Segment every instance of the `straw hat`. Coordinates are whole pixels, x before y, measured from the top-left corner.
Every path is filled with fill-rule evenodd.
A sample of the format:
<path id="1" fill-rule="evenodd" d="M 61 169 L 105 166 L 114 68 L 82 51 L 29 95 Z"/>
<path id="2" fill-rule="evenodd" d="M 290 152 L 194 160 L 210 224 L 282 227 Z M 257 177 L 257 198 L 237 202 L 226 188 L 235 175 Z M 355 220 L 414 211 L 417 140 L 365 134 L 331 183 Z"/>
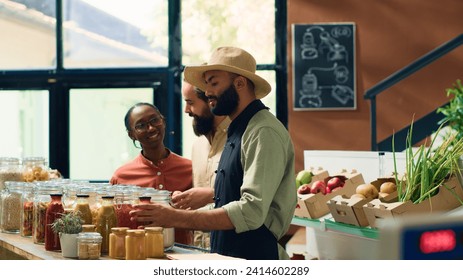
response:
<path id="1" fill-rule="evenodd" d="M 253 56 L 244 50 L 236 47 L 220 47 L 213 52 L 210 59 L 206 65 L 196 66 L 188 66 L 185 68 L 184 75 L 186 81 L 204 91 L 206 87 L 206 84 L 204 78 L 204 74 L 206 71 L 217 70 L 231 72 L 247 78 L 254 83 L 256 98 L 260 99 L 266 96 L 271 90 L 271 86 L 266 80 L 255 74 L 256 70 L 256 62 Z"/>

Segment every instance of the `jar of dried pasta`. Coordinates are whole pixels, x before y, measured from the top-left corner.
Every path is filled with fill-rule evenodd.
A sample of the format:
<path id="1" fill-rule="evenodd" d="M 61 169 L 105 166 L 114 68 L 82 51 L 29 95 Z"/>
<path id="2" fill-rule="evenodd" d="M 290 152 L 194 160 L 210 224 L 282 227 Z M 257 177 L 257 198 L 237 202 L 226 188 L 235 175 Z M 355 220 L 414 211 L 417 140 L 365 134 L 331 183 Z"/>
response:
<path id="1" fill-rule="evenodd" d="M 9 157 L 0 157 L 0 190 L 4 189 L 5 187 L 4 183 L 7 181 L 23 181 L 23 176 L 22 172 L 19 158 Z"/>
<path id="2" fill-rule="evenodd" d="M 23 173 L 23 177 L 24 181 L 28 182 L 39 181 L 44 181 L 49 180 L 49 169 L 47 165 L 46 160 L 44 157 L 28 157 L 24 158 L 22 163 Z"/>

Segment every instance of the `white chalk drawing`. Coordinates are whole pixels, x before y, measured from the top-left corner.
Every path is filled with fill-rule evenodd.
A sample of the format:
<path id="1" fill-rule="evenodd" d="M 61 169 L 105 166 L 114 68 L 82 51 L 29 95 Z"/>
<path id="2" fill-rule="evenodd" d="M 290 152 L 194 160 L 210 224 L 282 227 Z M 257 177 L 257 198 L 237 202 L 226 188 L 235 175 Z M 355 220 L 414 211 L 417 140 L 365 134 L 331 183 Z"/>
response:
<path id="1" fill-rule="evenodd" d="M 326 107 L 347 107 L 351 104 L 355 104 L 355 93 L 353 89 L 353 74 L 349 71 L 354 71 L 353 67 L 348 68 L 353 64 L 353 52 L 350 58 L 348 48 L 353 48 L 353 42 L 345 39 L 353 37 L 353 26 L 313 24 L 301 26 L 302 27 L 310 26 L 299 31 L 299 36 L 295 42 L 300 42 L 298 53 L 294 53 L 295 55 L 300 54 L 300 60 L 296 56 L 295 60 L 300 63 L 297 68 L 299 72 L 295 74 L 295 91 L 300 95 L 294 98 L 295 106 L 299 108 L 325 108 L 324 100 L 331 96 L 329 103 Z M 320 79 L 323 75 L 324 79 Z"/>

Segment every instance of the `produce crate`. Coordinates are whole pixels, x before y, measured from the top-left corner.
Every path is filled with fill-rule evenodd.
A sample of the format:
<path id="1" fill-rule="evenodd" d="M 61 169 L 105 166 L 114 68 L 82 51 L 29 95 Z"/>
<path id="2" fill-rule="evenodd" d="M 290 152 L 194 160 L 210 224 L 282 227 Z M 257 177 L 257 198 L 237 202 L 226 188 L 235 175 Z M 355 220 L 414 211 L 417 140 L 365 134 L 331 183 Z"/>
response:
<path id="1" fill-rule="evenodd" d="M 319 180 L 323 180 L 329 176 L 329 172 L 321 167 L 316 168 L 314 167 L 309 167 L 307 170 L 311 171 L 313 175 L 312 178 L 311 182 L 314 182 Z M 302 207 L 300 206 L 304 203 L 298 198 L 298 200 L 295 211 L 294 215 L 300 217 L 309 217 L 306 215 L 308 215 L 306 207 Z"/>
<path id="2" fill-rule="evenodd" d="M 295 215 L 299 217 L 303 217 L 307 218 L 316 219 L 321 217 L 329 213 L 330 209 L 328 208 L 327 201 L 328 201 L 335 196 L 340 195 L 347 195 L 349 196 L 355 193 L 356 187 L 364 182 L 362 174 L 357 172 L 356 170 L 352 170 L 352 172 L 347 172 L 346 170 L 342 170 L 340 173 L 332 176 L 328 176 L 323 178 L 326 184 L 332 177 L 343 176 L 346 178 L 344 186 L 340 189 L 335 192 L 327 194 L 318 193 L 316 194 L 298 194 L 298 205 L 296 208 Z M 310 184 L 318 180 L 317 179 L 313 179 Z"/>
<path id="3" fill-rule="evenodd" d="M 415 204 L 410 201 L 402 202 L 384 202 L 378 199 L 374 199 L 363 206 L 365 214 L 370 226 L 374 228 L 377 228 L 381 219 L 386 218 L 392 218 L 410 214 L 420 214 L 444 212 L 454 209 L 462 205 L 461 201 L 463 201 L 463 190 L 460 182 L 457 176 L 451 176 L 443 185 L 438 188 L 438 193 L 430 198 L 423 201 L 421 203 Z"/>
<path id="4" fill-rule="evenodd" d="M 367 203 L 373 199 L 365 199 L 343 195 L 338 195 L 330 199 L 327 203 L 328 207 L 334 220 L 337 222 L 363 227 L 368 226 L 369 222 L 365 214 L 363 206 Z M 386 182 L 391 182 L 396 183 L 395 178 L 379 178 L 376 180 L 370 183 L 377 188 L 378 192 L 382 184 Z M 397 191 L 385 197 L 380 199 L 383 202 L 389 202 L 397 197 Z"/>

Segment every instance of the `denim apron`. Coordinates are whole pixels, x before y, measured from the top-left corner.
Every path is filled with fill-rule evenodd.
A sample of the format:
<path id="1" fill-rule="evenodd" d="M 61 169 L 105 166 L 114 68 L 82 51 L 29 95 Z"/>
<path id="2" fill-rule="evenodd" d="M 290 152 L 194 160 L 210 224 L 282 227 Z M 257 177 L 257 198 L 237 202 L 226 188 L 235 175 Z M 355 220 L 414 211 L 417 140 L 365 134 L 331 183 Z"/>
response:
<path id="1" fill-rule="evenodd" d="M 243 169 L 241 163 L 241 139 L 251 118 L 259 111 L 263 109 L 267 109 L 260 100 L 255 100 L 230 124 L 226 143 L 219 164 L 215 184 L 215 208 L 219 208 L 224 205 L 230 202 L 240 200 L 241 195 L 240 191 L 243 181 Z M 211 252 L 229 256 L 253 260 L 278 259 L 278 244 L 276 238 L 264 224 L 257 229 L 241 233 L 236 233 L 235 230 L 227 230 L 211 231 Z"/>

